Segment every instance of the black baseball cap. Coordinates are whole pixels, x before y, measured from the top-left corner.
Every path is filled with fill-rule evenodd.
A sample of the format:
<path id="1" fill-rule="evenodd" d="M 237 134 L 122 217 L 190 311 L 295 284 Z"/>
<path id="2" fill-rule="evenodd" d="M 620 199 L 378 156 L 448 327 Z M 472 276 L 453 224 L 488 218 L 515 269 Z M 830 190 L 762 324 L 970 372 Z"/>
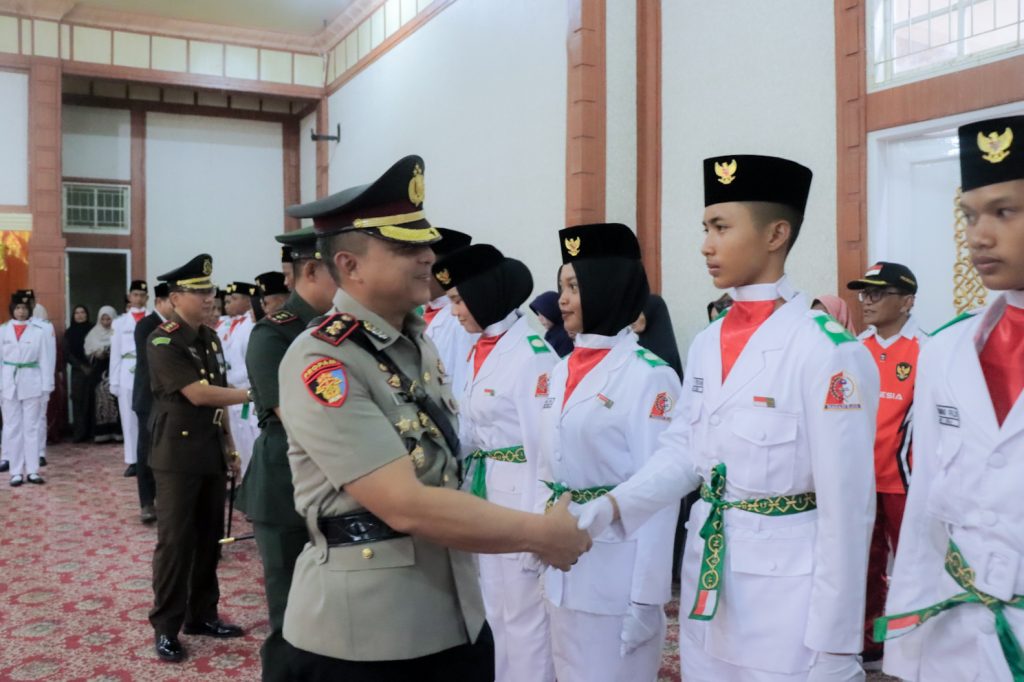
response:
<path id="1" fill-rule="evenodd" d="M 918 286 L 916 279 L 911 270 L 906 266 L 901 264 L 888 262 L 879 262 L 869 268 L 862 278 L 847 283 L 847 290 L 859 290 L 871 287 L 885 287 L 890 286 L 904 291 L 910 294 L 916 294 Z"/>

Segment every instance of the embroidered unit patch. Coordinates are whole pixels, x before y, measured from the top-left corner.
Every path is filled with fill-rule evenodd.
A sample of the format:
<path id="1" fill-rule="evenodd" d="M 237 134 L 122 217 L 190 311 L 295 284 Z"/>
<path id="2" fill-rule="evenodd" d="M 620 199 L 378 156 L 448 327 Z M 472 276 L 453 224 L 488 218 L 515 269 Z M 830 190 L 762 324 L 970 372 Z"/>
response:
<path id="1" fill-rule="evenodd" d="M 342 363 L 332 358 L 323 358 L 310 364 L 302 373 L 302 379 L 313 398 L 323 405 L 330 407 L 340 407 L 346 401 L 348 390 L 347 375 Z"/>
<path id="2" fill-rule="evenodd" d="M 547 373 L 539 375 L 535 389 L 535 397 L 543 397 L 549 395 L 549 377 Z"/>
<path id="3" fill-rule="evenodd" d="M 857 400 L 857 391 L 855 383 L 845 372 L 841 371 L 831 377 L 827 393 L 824 404 L 824 409 L 860 409 L 861 405 Z"/>
<path id="4" fill-rule="evenodd" d="M 661 392 L 657 394 L 648 417 L 658 419 L 671 420 L 669 414 L 673 408 L 674 403 L 670 395 L 666 392 Z"/>

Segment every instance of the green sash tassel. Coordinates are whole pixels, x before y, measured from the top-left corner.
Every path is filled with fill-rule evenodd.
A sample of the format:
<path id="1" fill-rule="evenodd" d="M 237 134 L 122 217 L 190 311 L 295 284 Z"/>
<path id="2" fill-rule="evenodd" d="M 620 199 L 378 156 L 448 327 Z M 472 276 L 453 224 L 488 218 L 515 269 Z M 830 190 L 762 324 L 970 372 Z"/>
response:
<path id="1" fill-rule="evenodd" d="M 487 499 L 486 482 L 486 468 L 485 463 L 487 459 L 503 462 L 514 463 L 526 463 L 526 457 L 523 445 L 516 445 L 487 451 L 477 450 L 467 456 L 473 471 L 470 489 L 471 493 L 483 499 Z"/>
<path id="2" fill-rule="evenodd" d="M 248 419 L 250 410 L 250 402 L 247 401 L 242 404 L 241 417 L 243 419 Z"/>

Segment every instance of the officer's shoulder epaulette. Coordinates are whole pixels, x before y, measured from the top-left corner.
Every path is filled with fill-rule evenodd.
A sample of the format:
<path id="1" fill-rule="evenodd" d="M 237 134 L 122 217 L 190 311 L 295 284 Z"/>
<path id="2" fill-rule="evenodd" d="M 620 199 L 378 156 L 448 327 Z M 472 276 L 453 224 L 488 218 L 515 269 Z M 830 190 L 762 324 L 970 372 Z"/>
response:
<path id="1" fill-rule="evenodd" d="M 315 338 L 326 342 L 333 346 L 338 346 L 359 327 L 358 319 L 347 313 L 335 313 L 324 318 L 311 334 Z"/>
<path id="2" fill-rule="evenodd" d="M 636 351 L 637 356 L 652 367 L 667 366 L 667 362 L 651 351 L 643 348 L 641 348 Z"/>
<path id="3" fill-rule="evenodd" d="M 172 320 L 168 320 L 160 325 L 160 329 L 168 333 L 172 333 L 181 327 L 177 322 Z"/>
<path id="4" fill-rule="evenodd" d="M 845 343 L 857 341 L 856 337 L 847 330 L 840 322 L 830 315 L 826 314 L 818 314 L 812 318 L 822 332 L 837 346 Z"/>
<path id="5" fill-rule="evenodd" d="M 537 335 L 530 335 L 525 338 L 535 354 L 550 353 L 550 349 L 543 339 Z"/>
<path id="6" fill-rule="evenodd" d="M 933 337 L 946 329 L 955 325 L 965 320 L 972 318 L 978 311 L 967 311 L 955 317 L 928 334 L 929 337 Z"/>
<path id="7" fill-rule="evenodd" d="M 280 310 L 266 317 L 267 319 L 274 324 L 287 324 L 299 320 L 298 316 L 287 310 Z"/>

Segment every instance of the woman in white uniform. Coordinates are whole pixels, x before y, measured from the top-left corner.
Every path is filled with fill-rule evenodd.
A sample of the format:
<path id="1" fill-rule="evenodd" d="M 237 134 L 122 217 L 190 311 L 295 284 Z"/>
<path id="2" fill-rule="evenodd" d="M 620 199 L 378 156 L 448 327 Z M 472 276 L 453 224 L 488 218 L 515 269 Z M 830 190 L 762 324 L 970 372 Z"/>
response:
<path id="1" fill-rule="evenodd" d="M 650 293 L 636 238 L 628 227 L 616 223 L 570 227 L 560 232 L 563 265 L 559 274 L 559 304 L 567 332 L 576 333 L 574 352 L 554 368 L 548 396 L 542 406 L 544 450 L 540 465 L 546 492 L 553 498 L 569 490 L 576 505 L 603 495 L 640 468 L 654 450 L 658 436 L 670 422 L 681 385 L 674 370 L 654 354 L 640 347 L 630 325 L 638 318 Z M 670 598 L 670 575 L 674 529 L 679 505 L 663 509 L 628 538 L 608 534 L 595 537 L 593 547 L 567 574 L 549 568 L 544 575 L 556 672 L 559 682 L 653 682 L 657 677 L 665 631 L 664 605 Z"/>
<path id="2" fill-rule="evenodd" d="M 492 245 L 470 245 L 440 260 L 433 267 L 434 276 L 449 296 L 451 312 L 468 334 L 479 335 L 467 361 L 467 381 L 460 414 L 460 436 L 472 492 L 499 505 L 530 512 L 535 506 L 541 406 L 549 394 L 549 376 L 558 356 L 531 327 L 518 308 L 530 295 L 534 283 L 529 271 L 521 261 L 507 258 Z M 540 587 L 538 568 L 520 554 L 479 555 L 481 585 L 488 621 L 494 634 L 496 682 L 554 682 L 554 674 L 546 614 Z"/>

